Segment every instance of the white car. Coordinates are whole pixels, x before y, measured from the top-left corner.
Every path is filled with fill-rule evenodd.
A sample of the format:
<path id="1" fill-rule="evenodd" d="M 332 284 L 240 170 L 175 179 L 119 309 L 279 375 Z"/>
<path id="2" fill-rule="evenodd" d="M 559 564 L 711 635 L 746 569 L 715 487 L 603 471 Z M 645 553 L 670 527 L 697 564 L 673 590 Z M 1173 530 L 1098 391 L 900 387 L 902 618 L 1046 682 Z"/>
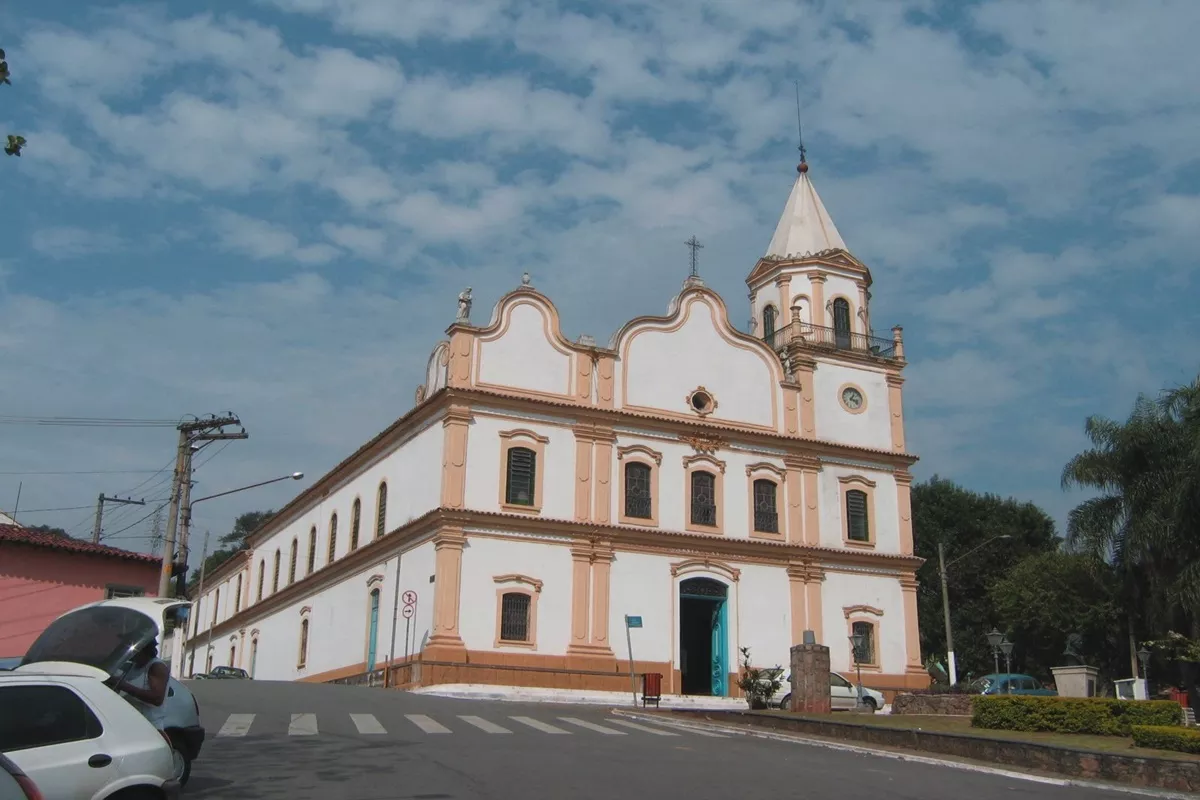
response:
<path id="1" fill-rule="evenodd" d="M 172 747 L 164 733 L 157 731 L 131 704 L 91 675 L 71 674 L 70 664 L 59 674 L 12 671 L 0 675 L 0 752 L 4 752 L 34 783 L 46 799 L 106 800 L 124 791 L 141 789 L 151 796 L 176 800 L 181 794 Z M 89 668 L 76 664 L 76 674 Z"/>
<path id="2" fill-rule="evenodd" d="M 858 687 L 840 674 L 830 672 L 831 711 L 854 709 L 857 705 Z M 862 686 L 863 705 L 876 712 L 885 705 L 884 695 L 879 691 Z M 771 706 L 776 706 L 785 710 L 789 707 L 791 695 L 790 688 L 790 674 L 785 678 L 782 688 L 767 702 Z"/>
<path id="3" fill-rule="evenodd" d="M 72 610 L 53 621 L 31 646 L 18 667 L 5 675 L 68 674 L 89 677 L 132 709 L 128 701 L 103 684 L 125 677 L 131 667 L 133 657 L 151 641 L 161 641 L 163 630 L 163 603 L 178 605 L 178 601 L 162 601 L 155 599 L 127 598 L 90 604 Z M 165 716 L 164 733 L 172 747 L 175 764 L 174 776 L 181 786 L 186 784 L 190 776 L 192 762 L 199 754 L 205 735 L 200 719 L 198 703 L 188 688 L 173 678 L 169 678 L 167 696 L 163 705 Z"/>

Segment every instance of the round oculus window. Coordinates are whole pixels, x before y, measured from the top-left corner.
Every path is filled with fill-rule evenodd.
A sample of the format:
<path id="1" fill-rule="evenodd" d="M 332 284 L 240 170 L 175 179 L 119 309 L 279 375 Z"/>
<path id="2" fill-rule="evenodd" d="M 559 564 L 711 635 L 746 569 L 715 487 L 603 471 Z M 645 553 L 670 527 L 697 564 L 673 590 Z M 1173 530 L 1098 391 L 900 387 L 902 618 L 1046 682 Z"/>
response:
<path id="1" fill-rule="evenodd" d="M 842 392 L 842 401 L 846 407 L 852 410 L 857 410 L 862 407 L 864 400 L 862 393 L 857 389 L 853 387 L 846 387 Z"/>
<path id="2" fill-rule="evenodd" d="M 702 389 L 696 389 L 688 398 L 688 403 L 694 411 L 700 414 L 706 414 L 711 412 L 715 408 L 715 403 L 711 395 L 706 391 Z"/>

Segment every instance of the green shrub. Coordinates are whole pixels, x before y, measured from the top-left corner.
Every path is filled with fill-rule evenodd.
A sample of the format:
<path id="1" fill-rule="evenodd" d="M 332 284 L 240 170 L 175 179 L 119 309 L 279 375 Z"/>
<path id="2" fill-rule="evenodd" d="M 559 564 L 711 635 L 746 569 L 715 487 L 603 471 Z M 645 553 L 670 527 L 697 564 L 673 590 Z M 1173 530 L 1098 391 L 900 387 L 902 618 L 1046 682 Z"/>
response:
<path id="1" fill-rule="evenodd" d="M 1128 736 L 1133 726 L 1154 726 L 1169 727 L 1181 725 L 1180 705 L 1171 701 L 1129 701 L 1104 698 L 1075 698 L 1003 695 L 973 697 L 972 727 L 1024 731 L 1037 731 L 1080 734 Z"/>
<path id="2" fill-rule="evenodd" d="M 1169 750 L 1187 753 L 1200 754 L 1200 731 L 1182 727 L 1162 726 L 1148 726 L 1136 725 L 1131 728 L 1135 746 L 1163 750 Z"/>

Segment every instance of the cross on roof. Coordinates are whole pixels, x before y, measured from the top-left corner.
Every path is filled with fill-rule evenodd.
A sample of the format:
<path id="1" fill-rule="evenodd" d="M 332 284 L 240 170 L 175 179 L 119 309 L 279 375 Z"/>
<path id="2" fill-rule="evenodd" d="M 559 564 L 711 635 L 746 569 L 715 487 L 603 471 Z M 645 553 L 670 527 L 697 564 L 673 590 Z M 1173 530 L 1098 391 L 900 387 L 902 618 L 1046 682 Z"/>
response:
<path id="1" fill-rule="evenodd" d="M 697 264 L 698 252 L 703 246 L 694 235 L 684 244 L 691 249 L 690 259 L 691 267 L 691 277 L 698 277 Z"/>

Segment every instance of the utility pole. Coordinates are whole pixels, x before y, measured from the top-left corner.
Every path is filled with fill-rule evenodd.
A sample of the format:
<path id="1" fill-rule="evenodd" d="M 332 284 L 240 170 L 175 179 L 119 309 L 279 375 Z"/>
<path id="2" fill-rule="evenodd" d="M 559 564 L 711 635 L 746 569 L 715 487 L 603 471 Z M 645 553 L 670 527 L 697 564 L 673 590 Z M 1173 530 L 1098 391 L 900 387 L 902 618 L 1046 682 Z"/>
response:
<path id="1" fill-rule="evenodd" d="M 943 542 L 938 542 L 939 569 L 942 592 L 942 600 L 947 650 L 947 665 L 949 682 L 951 686 L 957 685 L 957 673 L 948 595 L 948 585 Z"/>
<path id="2" fill-rule="evenodd" d="M 248 435 L 237 416 L 230 412 L 220 418 L 214 415 L 181 423 L 178 427 L 179 432 L 173 488 L 171 498 L 163 557 L 163 569 L 159 579 L 158 596 L 168 597 L 172 577 L 182 577 L 181 584 L 186 580 L 188 523 L 190 515 L 190 494 L 192 470 L 192 456 L 202 445 L 196 443 L 222 440 L 247 439 Z M 224 427 L 237 425 L 241 429 L 233 433 L 224 432 Z M 181 517 L 184 521 L 176 548 L 176 536 Z"/>
<path id="3" fill-rule="evenodd" d="M 109 497 L 101 493 L 98 498 L 92 538 L 93 543 L 100 543 L 102 524 L 104 503 L 106 502 L 127 505 L 140 505 L 144 506 L 146 504 L 144 500 L 135 501 L 131 499 L 124 499 L 117 497 Z"/>

